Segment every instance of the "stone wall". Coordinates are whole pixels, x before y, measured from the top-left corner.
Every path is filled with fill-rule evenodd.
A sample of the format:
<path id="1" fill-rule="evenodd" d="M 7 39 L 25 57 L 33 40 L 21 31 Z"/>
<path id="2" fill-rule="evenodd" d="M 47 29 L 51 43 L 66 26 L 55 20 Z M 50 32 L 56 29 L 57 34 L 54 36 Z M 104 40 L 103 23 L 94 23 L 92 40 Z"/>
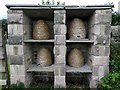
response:
<path id="1" fill-rule="evenodd" d="M 1 26 L 0 31 L 0 87 L 2 85 L 6 85 L 6 74 L 5 71 L 6 73 L 5 66 L 4 54 L 3 41 L 3 31 Z"/>
<path id="2" fill-rule="evenodd" d="M 118 42 L 120 42 L 120 26 L 111 26 L 111 41 Z"/>

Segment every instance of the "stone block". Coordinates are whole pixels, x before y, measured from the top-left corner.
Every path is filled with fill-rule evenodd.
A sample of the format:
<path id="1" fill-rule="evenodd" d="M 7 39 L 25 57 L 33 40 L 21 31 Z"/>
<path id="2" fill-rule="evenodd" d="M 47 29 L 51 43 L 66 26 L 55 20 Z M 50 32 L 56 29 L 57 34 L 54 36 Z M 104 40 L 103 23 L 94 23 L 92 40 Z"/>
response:
<path id="1" fill-rule="evenodd" d="M 8 36 L 8 44 L 13 45 L 22 45 L 23 37 L 21 36 Z"/>
<path id="2" fill-rule="evenodd" d="M 22 82 L 25 83 L 26 81 L 26 80 L 25 76 L 19 76 L 21 75 L 17 76 L 11 76 L 10 78 L 11 84 L 14 84 L 18 82 Z"/>
<path id="3" fill-rule="evenodd" d="M 99 80 L 103 77 L 109 73 L 109 66 L 107 65 L 103 65 L 105 66 L 99 66 L 98 73 Z"/>
<path id="4" fill-rule="evenodd" d="M 4 74 L 5 70 L 5 61 L 1 60 L 0 61 L 0 72 L 3 72 Z"/>
<path id="5" fill-rule="evenodd" d="M 67 31 L 66 25 L 62 24 L 55 24 L 54 27 L 54 34 L 57 35 L 66 35 Z"/>
<path id="6" fill-rule="evenodd" d="M 65 45 L 66 43 L 66 36 L 64 35 L 55 35 L 55 45 Z"/>
<path id="7" fill-rule="evenodd" d="M 54 48 L 54 55 L 57 56 L 55 55 L 59 56 L 57 55 L 65 56 L 66 54 L 66 48 L 67 50 L 66 46 L 62 45 L 55 45 Z"/>
<path id="8" fill-rule="evenodd" d="M 22 65 L 23 63 L 23 55 L 11 55 L 9 56 L 10 60 L 10 65 Z"/>
<path id="9" fill-rule="evenodd" d="M 55 76 L 54 79 L 54 88 L 65 88 L 66 87 L 66 83 L 65 76 Z"/>
<path id="10" fill-rule="evenodd" d="M 56 66 L 54 70 L 54 76 L 65 76 L 66 74 L 66 70 L 64 66 L 59 67 L 61 66 L 56 67 L 58 66 Z"/>
<path id="11" fill-rule="evenodd" d="M 3 59 L 4 58 L 4 54 L 3 47 L 0 47 L 0 59 Z"/>
<path id="12" fill-rule="evenodd" d="M 11 13 L 13 14 L 8 14 L 8 24 L 16 24 L 14 23 L 19 24 L 23 24 L 23 14 Z"/>
<path id="13" fill-rule="evenodd" d="M 54 24 L 65 24 L 66 22 L 66 15 L 64 10 L 57 10 L 55 11 L 54 12 Z"/>
<path id="14" fill-rule="evenodd" d="M 109 65 L 109 56 L 92 56 L 92 64 L 96 66 Z"/>
<path id="15" fill-rule="evenodd" d="M 101 24 L 102 25 L 107 24 L 111 24 L 111 19 L 112 13 L 111 15 L 111 10 L 107 11 L 103 10 L 96 10 L 95 12 L 91 17 L 89 23 L 89 27 L 91 27 L 95 25 Z M 110 13 L 105 13 L 108 12 Z M 100 14 L 100 12 L 101 12 L 101 13 Z"/>
<path id="16" fill-rule="evenodd" d="M 94 76 L 98 76 L 99 68 L 99 66 L 92 66 L 92 75 Z"/>
<path id="17" fill-rule="evenodd" d="M 109 56 L 110 54 L 110 47 L 109 46 L 105 46 L 95 45 L 96 46 L 92 46 L 91 49 L 91 54 L 95 56 Z"/>
<path id="18" fill-rule="evenodd" d="M 25 66 L 23 65 L 10 65 L 10 75 L 13 76 L 24 76 L 25 74 Z"/>
<path id="19" fill-rule="evenodd" d="M 55 63 L 57 64 L 61 63 L 59 64 L 66 64 L 66 57 L 61 55 L 56 55 L 55 58 Z"/>
<path id="20" fill-rule="evenodd" d="M 8 45 L 7 43 L 6 47 L 7 55 L 23 55 L 23 45 Z"/>
<path id="21" fill-rule="evenodd" d="M 7 85 L 7 80 L 0 80 L 0 85 Z"/>
<path id="22" fill-rule="evenodd" d="M 97 88 L 97 83 L 99 80 L 98 76 L 92 76 L 90 82 L 90 88 Z"/>
<path id="23" fill-rule="evenodd" d="M 22 35 L 23 35 L 23 25 L 21 24 L 9 24 L 8 27 L 8 35 L 19 35 L 17 36 Z"/>
<path id="24" fill-rule="evenodd" d="M 95 25 L 90 29 L 90 33 L 94 35 L 98 35 L 102 36 L 107 35 L 107 36 L 111 34 L 111 27 L 108 23 L 107 25 Z"/>

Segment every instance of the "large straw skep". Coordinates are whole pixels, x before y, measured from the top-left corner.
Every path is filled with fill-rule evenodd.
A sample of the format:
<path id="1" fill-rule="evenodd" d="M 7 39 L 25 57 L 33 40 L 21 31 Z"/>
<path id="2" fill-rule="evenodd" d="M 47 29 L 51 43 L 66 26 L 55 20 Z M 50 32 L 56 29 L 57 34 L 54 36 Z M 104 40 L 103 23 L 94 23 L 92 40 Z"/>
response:
<path id="1" fill-rule="evenodd" d="M 80 19 L 78 18 L 73 19 L 70 23 L 70 24 L 68 28 L 68 33 L 69 39 L 85 39 L 86 37 L 86 33 L 85 26 L 84 22 Z"/>
<path id="2" fill-rule="evenodd" d="M 49 34 L 49 29 L 45 21 L 43 20 L 38 20 L 33 26 L 33 39 L 40 40 L 44 40 L 49 39 L 50 33 Z"/>
<path id="3" fill-rule="evenodd" d="M 67 61 L 68 65 L 75 67 L 80 67 L 84 65 L 84 58 L 83 54 L 81 50 L 77 48 L 72 49 L 70 52 L 69 52 Z"/>
<path id="4" fill-rule="evenodd" d="M 40 48 L 37 53 L 37 65 L 42 66 L 48 66 L 52 64 L 53 63 L 52 54 L 52 53 L 49 48 Z"/>

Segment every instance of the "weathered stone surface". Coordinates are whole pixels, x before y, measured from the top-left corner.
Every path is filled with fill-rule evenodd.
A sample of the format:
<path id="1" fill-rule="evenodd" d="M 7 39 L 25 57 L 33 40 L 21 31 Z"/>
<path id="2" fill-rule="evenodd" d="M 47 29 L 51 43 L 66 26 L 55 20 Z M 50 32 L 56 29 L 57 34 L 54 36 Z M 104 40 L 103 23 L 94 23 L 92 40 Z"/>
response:
<path id="1" fill-rule="evenodd" d="M 91 49 L 91 54 L 95 56 L 109 56 L 110 54 L 110 47 L 109 46 L 105 46 L 95 45 L 96 46 L 92 46 Z"/>
<path id="2" fill-rule="evenodd" d="M 23 55 L 17 56 L 19 55 L 11 55 L 9 56 L 10 60 L 10 65 L 22 65 L 23 63 Z"/>
<path id="3" fill-rule="evenodd" d="M 23 37 L 21 36 L 8 36 L 8 44 L 13 45 L 22 45 Z"/>
<path id="4" fill-rule="evenodd" d="M 23 11 L 21 10 L 8 10 L 7 13 L 10 14 L 23 14 Z"/>
<path id="5" fill-rule="evenodd" d="M 97 88 L 97 83 L 99 79 L 98 76 L 92 76 L 90 82 L 90 88 Z"/>
<path id="6" fill-rule="evenodd" d="M 7 80 L 0 80 L 0 85 L 7 85 Z"/>
<path id="7" fill-rule="evenodd" d="M 109 70 L 109 66 L 107 65 L 108 66 L 105 65 L 103 66 L 99 66 L 98 72 L 99 80 L 103 77 L 108 74 Z"/>
<path id="8" fill-rule="evenodd" d="M 7 43 L 6 47 L 7 49 L 6 50 L 8 55 L 23 55 L 23 45 L 8 45 Z"/>
<path id="9" fill-rule="evenodd" d="M 92 56 L 92 64 L 97 66 L 97 65 L 99 66 L 102 65 L 100 66 L 105 65 L 109 65 L 109 56 Z"/>
<path id="10" fill-rule="evenodd" d="M 4 55 L 3 51 L 3 47 L 0 47 L 0 59 L 3 59 L 4 58 L 3 54 Z"/>
<path id="11" fill-rule="evenodd" d="M 54 11 L 54 24 L 65 24 L 66 22 L 66 14 L 64 12 L 66 11 L 62 10 L 64 11 L 60 10 L 56 10 L 58 11 Z"/>
<path id="12" fill-rule="evenodd" d="M 8 35 L 19 35 L 17 36 L 22 35 L 23 35 L 23 25 L 21 24 L 9 24 L 8 27 Z"/>
<path id="13" fill-rule="evenodd" d="M 64 35 L 55 35 L 55 45 L 65 45 L 66 43 L 66 36 Z"/>
<path id="14" fill-rule="evenodd" d="M 54 79 L 54 88 L 62 88 L 66 87 L 65 76 L 55 76 Z"/>
<path id="15" fill-rule="evenodd" d="M 25 66 L 23 65 L 10 65 L 10 75 L 13 76 L 24 76 L 25 74 Z"/>
<path id="16" fill-rule="evenodd" d="M 93 66 L 92 68 L 92 72 L 93 76 L 98 76 L 98 71 L 99 73 L 98 69 L 99 71 L 99 66 Z"/>
<path id="17" fill-rule="evenodd" d="M 105 24 L 110 24 L 111 22 L 111 15 L 112 17 L 111 13 L 111 9 L 109 10 L 104 11 L 106 10 L 96 10 L 94 14 L 91 16 L 89 24 L 89 27 L 91 27 L 95 25 L 100 24 L 104 25 Z M 106 13 L 107 12 L 109 13 Z"/>
<path id="18" fill-rule="evenodd" d="M 56 55 L 55 58 L 55 63 L 58 64 L 58 63 L 62 64 L 66 64 L 66 57 L 61 55 Z"/>
<path id="19" fill-rule="evenodd" d="M 54 13 L 61 14 L 65 14 L 67 12 L 64 10 L 55 10 Z"/>
<path id="20" fill-rule="evenodd" d="M 62 67 L 57 66 L 59 67 L 55 66 L 57 67 L 54 69 L 54 75 L 57 76 L 65 76 L 66 75 L 66 71 L 65 67 L 60 66 Z"/>
<path id="21" fill-rule="evenodd" d="M 55 24 L 54 27 L 54 34 L 57 35 L 65 35 L 67 31 L 66 25 L 62 24 Z"/>
<path id="22" fill-rule="evenodd" d="M 65 56 L 66 54 L 66 46 L 62 45 L 55 45 L 54 50 L 54 55 L 57 56 L 55 55 L 59 56 L 57 55 Z"/>
<path id="23" fill-rule="evenodd" d="M 21 82 L 25 83 L 26 81 L 26 79 L 24 75 L 23 76 L 17 75 L 19 76 L 12 76 L 10 77 L 11 83 L 12 84 L 14 84 L 18 82 L 18 81 Z"/>
<path id="24" fill-rule="evenodd" d="M 14 23 L 21 24 L 23 23 L 23 14 L 19 14 L 11 13 L 13 14 L 8 14 L 8 24 L 14 24 L 12 23 L 16 24 Z"/>

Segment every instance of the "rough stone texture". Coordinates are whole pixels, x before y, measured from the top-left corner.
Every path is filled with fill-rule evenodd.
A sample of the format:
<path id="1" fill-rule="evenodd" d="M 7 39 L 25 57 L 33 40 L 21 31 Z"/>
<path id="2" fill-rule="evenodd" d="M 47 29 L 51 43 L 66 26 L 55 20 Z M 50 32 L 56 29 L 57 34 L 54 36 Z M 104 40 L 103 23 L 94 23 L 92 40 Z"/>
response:
<path id="1" fill-rule="evenodd" d="M 65 76 L 66 74 L 66 72 L 65 69 L 66 71 L 65 67 L 60 66 L 62 67 L 59 66 L 55 66 L 57 67 L 54 69 L 54 75 L 57 76 Z"/>
<path id="2" fill-rule="evenodd" d="M 23 63 L 23 55 L 17 56 L 19 55 L 11 55 L 9 56 L 10 60 L 10 65 L 22 65 Z"/>
<path id="3" fill-rule="evenodd" d="M 55 24 L 54 27 L 54 34 L 57 35 L 65 35 L 67 31 L 66 25 L 62 24 Z"/>
<path id="4" fill-rule="evenodd" d="M 92 64 L 97 66 L 98 64 L 98 66 L 103 65 L 109 65 L 109 56 L 92 56 Z"/>
<path id="5" fill-rule="evenodd" d="M 54 76 L 54 88 L 62 88 L 66 87 L 65 76 Z"/>
<path id="6" fill-rule="evenodd" d="M 55 11 L 54 12 L 54 24 L 65 24 L 66 22 L 66 15 L 64 10 L 57 10 Z M 62 12 L 62 13 L 61 14 L 61 12 Z"/>
<path id="7" fill-rule="evenodd" d="M 98 72 L 99 80 L 103 77 L 108 74 L 109 70 L 109 66 L 107 65 L 108 66 L 103 65 L 105 66 L 99 66 Z"/>
<path id="8" fill-rule="evenodd" d="M 14 84 L 18 82 L 18 81 L 21 82 L 26 83 L 26 79 L 24 75 L 23 76 L 17 75 L 19 76 L 12 76 L 10 77 L 11 83 L 12 84 Z M 28 81 L 28 83 L 29 83 L 29 82 Z"/>
<path id="9" fill-rule="evenodd" d="M 23 11 L 21 10 L 10 10 L 10 9 L 6 12 L 9 14 L 23 14 Z"/>
<path id="10" fill-rule="evenodd" d="M 110 54 L 110 47 L 109 46 L 105 46 L 95 45 L 91 47 L 91 54 L 95 56 L 109 56 Z"/>
<path id="11" fill-rule="evenodd" d="M 66 54 L 66 48 L 67 50 L 66 46 L 62 45 L 58 46 L 60 45 L 55 45 L 54 50 L 55 57 L 56 55 L 59 56 L 57 55 L 65 56 Z"/>
<path id="12" fill-rule="evenodd" d="M 98 76 L 92 76 L 90 82 L 90 88 L 96 88 L 97 87 L 97 83 L 99 79 Z"/>
<path id="13" fill-rule="evenodd" d="M 22 45 L 23 37 L 21 36 L 8 36 L 8 44 L 13 45 Z"/>
<path id="14" fill-rule="evenodd" d="M 17 35 L 20 36 L 18 35 L 23 35 L 23 25 L 19 24 L 9 24 L 8 27 L 8 35 Z"/>
<path id="15" fill-rule="evenodd" d="M 64 35 L 55 35 L 55 45 L 65 45 L 66 43 L 66 36 Z"/>
<path id="16" fill-rule="evenodd" d="M 3 59 L 4 58 L 3 54 L 4 55 L 3 51 L 3 47 L 0 47 L 0 59 Z"/>
<path id="17" fill-rule="evenodd" d="M 11 77 L 14 76 L 24 76 L 25 74 L 25 66 L 23 65 L 10 65 L 10 73 Z"/>
<path id="18" fill-rule="evenodd" d="M 106 24 L 110 24 L 111 22 L 111 15 L 112 17 L 111 13 L 111 9 L 107 9 L 109 10 L 96 10 L 91 17 L 90 20 L 89 25 L 90 23 L 89 27 L 91 27 L 97 24 L 104 24 L 102 25 Z"/>
<path id="19" fill-rule="evenodd" d="M 7 54 L 8 55 L 23 55 L 23 45 L 9 45 L 7 44 L 6 46 L 7 50 L 6 48 Z"/>
<path id="20" fill-rule="evenodd" d="M 7 85 L 7 84 L 6 80 L 0 80 L 0 85 Z"/>
<path id="21" fill-rule="evenodd" d="M 55 63 L 58 64 L 58 63 L 62 64 L 66 64 L 66 57 L 61 55 L 56 55 L 55 58 Z"/>
<path id="22" fill-rule="evenodd" d="M 23 14 L 11 13 L 13 14 L 8 14 L 8 24 L 16 24 L 14 23 L 18 24 L 22 24 L 23 22 Z"/>
<path id="23" fill-rule="evenodd" d="M 111 26 L 111 35 L 112 39 L 111 40 L 116 42 L 120 42 L 120 26 Z"/>

